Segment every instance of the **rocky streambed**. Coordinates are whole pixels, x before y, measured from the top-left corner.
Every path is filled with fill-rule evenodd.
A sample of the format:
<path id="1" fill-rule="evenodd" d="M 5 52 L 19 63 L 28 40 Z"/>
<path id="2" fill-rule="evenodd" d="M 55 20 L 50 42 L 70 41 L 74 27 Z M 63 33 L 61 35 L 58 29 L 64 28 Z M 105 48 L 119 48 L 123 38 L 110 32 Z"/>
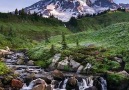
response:
<path id="1" fill-rule="evenodd" d="M 7 85 L 3 85 L 3 88 L 7 88 L 4 90 L 107 90 L 107 84 L 106 80 L 102 77 L 98 76 L 94 76 L 88 75 L 90 76 L 84 75 L 79 74 L 79 69 L 77 73 L 64 72 L 54 69 L 56 70 L 50 71 L 46 71 L 42 68 L 38 66 L 35 66 L 33 61 L 31 60 L 29 60 L 28 56 L 27 56 L 22 52 L 15 52 L 11 54 L 5 56 L 4 61 L 9 69 L 11 69 L 15 76 L 16 77 L 13 77 L 6 83 Z M 1 80 L 2 82 L 2 77 Z M 60 65 L 59 67 L 61 67 Z M 52 65 L 51 66 L 52 68 Z M 8 86 L 8 89 L 7 87 Z"/>

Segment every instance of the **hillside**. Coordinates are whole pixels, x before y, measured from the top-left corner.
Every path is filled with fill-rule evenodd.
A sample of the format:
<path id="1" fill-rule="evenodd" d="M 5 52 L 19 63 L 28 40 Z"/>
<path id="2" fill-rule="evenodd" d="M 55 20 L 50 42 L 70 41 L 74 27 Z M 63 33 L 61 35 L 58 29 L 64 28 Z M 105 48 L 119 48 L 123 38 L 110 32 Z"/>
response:
<path id="1" fill-rule="evenodd" d="M 124 80 L 124 85 L 128 84 L 129 83 L 125 82 L 129 80 L 121 71 L 125 71 L 129 73 L 129 62 L 128 58 L 129 42 L 129 23 L 125 22 L 121 23 L 113 24 L 107 27 L 97 31 L 93 31 L 77 33 L 77 34 L 66 35 L 66 39 L 65 39 L 68 46 L 68 48 L 64 50 L 63 48 L 62 50 L 62 43 L 61 45 L 62 40 L 62 36 L 55 36 L 50 38 L 50 43 L 46 45 L 44 42 L 38 45 L 34 48 L 30 49 L 28 54 L 32 59 L 36 61 L 35 63 L 40 66 L 48 68 L 48 66 L 52 63 L 51 58 L 53 57 L 53 53 L 61 53 L 61 57 L 59 61 L 58 61 L 56 65 L 60 65 L 58 64 L 62 61 L 64 61 L 68 58 L 65 57 L 72 57 L 72 61 L 73 60 L 79 63 L 84 66 L 88 63 L 90 63 L 94 66 L 92 66 L 92 71 L 90 72 L 92 75 L 98 73 L 106 73 L 107 77 L 108 86 L 109 90 L 115 90 L 113 89 L 120 90 L 126 90 L 124 86 L 123 88 L 121 84 Z M 66 66 L 63 70 L 69 71 L 70 70 L 70 66 Z M 117 88 L 122 88 L 120 89 L 115 89 Z M 56 67 L 59 69 L 61 68 Z M 118 61 L 121 60 L 120 62 Z"/>
<path id="2" fill-rule="evenodd" d="M 107 27 L 98 31 L 93 31 L 77 33 L 77 34 L 66 35 L 66 41 L 69 48 L 77 48 L 77 40 L 80 46 L 87 46 L 91 44 L 92 44 L 97 47 L 105 48 L 107 50 L 104 54 L 105 57 L 105 55 L 110 57 L 111 56 L 117 55 L 120 54 L 124 54 L 123 58 L 124 57 L 126 57 L 129 47 L 128 39 L 129 37 L 129 23 L 124 22 L 122 23 L 114 24 Z M 43 58 L 45 58 L 45 61 L 47 57 L 47 59 L 51 56 L 45 54 L 49 53 L 49 49 L 51 48 L 51 45 L 54 45 L 57 51 L 61 49 L 62 45 L 61 46 L 62 39 L 60 35 L 59 36 L 51 37 L 50 39 L 50 43 L 46 45 L 44 42 L 38 45 L 34 48 L 30 50 L 30 51 L 32 58 L 37 59 L 44 59 L 40 57 L 43 57 L 45 55 L 47 55 Z M 33 53 L 34 52 L 36 53 Z"/>
<path id="3" fill-rule="evenodd" d="M 111 25 L 105 28 L 101 29 L 97 31 L 90 31 L 82 32 L 75 34 L 66 35 L 66 41 L 70 48 L 71 47 L 76 46 L 76 41 L 79 40 L 80 45 L 94 44 L 98 46 L 102 46 L 108 48 L 113 48 L 112 51 L 116 52 L 114 53 L 118 52 L 118 53 L 124 50 L 128 50 L 129 49 L 128 45 L 129 46 L 128 40 L 129 36 L 128 38 L 129 30 L 129 23 L 125 22 L 121 23 L 119 23 Z M 60 44 L 61 40 L 61 36 L 59 35 L 60 36 L 55 36 L 50 38 L 50 42 L 52 42 L 48 44 L 48 48 L 51 44 L 58 46 L 62 46 Z M 39 47 L 41 45 L 40 43 Z M 126 41 L 126 45 L 125 43 Z"/>
<path id="4" fill-rule="evenodd" d="M 0 42 L 0 46 L 4 46 L 8 45 L 9 47 L 18 48 L 24 48 L 32 46 L 40 41 L 44 40 L 45 36 L 45 34 L 47 34 L 47 38 L 48 37 L 61 34 L 62 32 L 67 33 L 65 34 L 72 33 L 66 28 L 65 28 L 63 23 L 55 19 L 51 18 L 50 19 L 44 18 L 38 16 L 30 15 L 20 15 L 18 16 L 16 15 L 0 13 L 0 38 L 1 36 Z"/>
<path id="5" fill-rule="evenodd" d="M 128 22 L 129 20 L 129 13 L 127 12 L 115 11 L 111 12 L 113 11 L 109 11 L 109 12 L 95 16 L 88 16 L 80 17 L 82 18 L 76 20 L 74 19 L 70 19 L 72 20 L 68 22 L 67 25 L 71 30 L 76 31 L 74 30 L 78 31 L 93 30 L 98 30 L 108 26 L 112 24 L 123 22 Z"/>

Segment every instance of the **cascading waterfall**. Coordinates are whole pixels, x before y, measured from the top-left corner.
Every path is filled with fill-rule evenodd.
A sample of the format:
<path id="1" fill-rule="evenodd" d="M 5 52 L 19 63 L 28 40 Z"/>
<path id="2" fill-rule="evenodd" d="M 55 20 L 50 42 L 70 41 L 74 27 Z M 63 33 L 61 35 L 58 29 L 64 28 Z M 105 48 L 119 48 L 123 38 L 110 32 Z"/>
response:
<path id="1" fill-rule="evenodd" d="M 26 76 L 26 71 L 23 69 L 26 69 L 28 67 L 32 68 L 32 70 L 38 70 L 33 68 L 37 66 L 31 67 L 33 66 L 23 65 L 18 65 L 14 63 L 17 62 L 17 61 L 20 55 L 20 57 L 24 57 L 26 56 L 22 53 L 15 53 L 11 55 L 8 55 L 6 59 L 6 63 L 8 67 L 13 67 L 13 66 L 17 67 L 17 70 L 14 70 L 21 73 L 19 77 L 22 78 L 24 77 L 24 73 Z M 81 77 L 81 79 L 79 78 L 77 82 L 78 82 L 79 90 L 84 90 L 93 86 L 93 81 L 94 83 L 93 78 L 92 76 L 88 77 Z M 54 84 L 51 86 L 55 89 L 53 90 L 66 90 L 66 86 L 69 78 L 67 76 L 64 81 L 60 81 L 57 85 L 59 85 L 55 87 L 57 88 L 54 88 L 55 84 Z M 34 86 L 36 82 L 36 80 L 42 81 L 41 82 L 42 84 L 43 80 L 39 78 L 39 79 L 34 80 L 30 82 L 29 86 L 28 87 L 25 83 L 22 88 L 22 89 L 19 90 L 32 90 L 32 89 Z M 101 83 L 102 90 L 107 90 L 107 84 L 106 80 L 102 77 L 99 78 L 100 85 Z M 37 75 L 41 75 L 39 72 Z"/>
<path id="2" fill-rule="evenodd" d="M 107 81 L 102 77 L 100 77 L 101 82 L 102 90 L 107 90 Z"/>
<path id="3" fill-rule="evenodd" d="M 81 85 L 79 85 L 79 90 L 84 90 L 89 87 L 88 86 L 88 85 L 85 79 L 82 79 Z"/>
<path id="4" fill-rule="evenodd" d="M 34 85 L 34 81 L 31 81 L 28 87 L 25 83 L 22 88 L 22 89 L 19 90 L 32 90 L 32 89 Z"/>
<path id="5" fill-rule="evenodd" d="M 66 86 L 68 79 L 65 79 L 63 85 L 63 87 L 61 88 L 65 89 L 66 87 Z"/>

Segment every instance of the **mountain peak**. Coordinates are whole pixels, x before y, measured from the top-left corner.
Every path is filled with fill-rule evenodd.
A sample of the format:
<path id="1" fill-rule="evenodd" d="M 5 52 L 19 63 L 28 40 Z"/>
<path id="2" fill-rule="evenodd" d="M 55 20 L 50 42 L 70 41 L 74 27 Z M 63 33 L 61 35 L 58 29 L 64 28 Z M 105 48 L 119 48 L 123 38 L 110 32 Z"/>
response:
<path id="1" fill-rule="evenodd" d="M 75 17 L 75 18 L 80 14 L 86 15 L 87 14 L 96 14 L 104 11 L 110 8 L 118 8 L 118 5 L 113 2 L 115 1 L 111 0 L 40 0 L 40 1 L 26 8 L 25 9 L 26 12 L 34 13 L 35 12 L 39 14 L 42 14 L 44 18 L 45 17 L 50 17 L 48 16 L 52 15 L 56 18 L 58 18 L 58 19 L 63 21 L 64 22 L 68 22 L 71 17 Z"/>

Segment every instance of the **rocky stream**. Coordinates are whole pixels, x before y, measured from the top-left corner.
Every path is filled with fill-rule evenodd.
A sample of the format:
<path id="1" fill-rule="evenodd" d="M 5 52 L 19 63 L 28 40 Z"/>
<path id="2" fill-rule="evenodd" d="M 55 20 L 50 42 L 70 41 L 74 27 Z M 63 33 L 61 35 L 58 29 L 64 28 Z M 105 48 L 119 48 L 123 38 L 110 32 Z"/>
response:
<path id="1" fill-rule="evenodd" d="M 2 90 L 107 90 L 107 84 L 106 80 L 102 77 L 98 76 L 84 75 L 79 74 L 79 71 L 75 72 L 77 73 L 71 72 L 65 72 L 57 70 L 56 69 L 52 71 L 47 71 L 42 68 L 38 66 L 35 66 L 33 61 L 31 59 L 30 61 L 27 55 L 26 55 L 22 52 L 12 52 L 14 53 L 5 56 L 4 61 L 9 69 L 11 69 L 16 77 L 11 79 L 11 84 L 7 87 L 5 84 L 4 87 L 5 89 Z"/>

